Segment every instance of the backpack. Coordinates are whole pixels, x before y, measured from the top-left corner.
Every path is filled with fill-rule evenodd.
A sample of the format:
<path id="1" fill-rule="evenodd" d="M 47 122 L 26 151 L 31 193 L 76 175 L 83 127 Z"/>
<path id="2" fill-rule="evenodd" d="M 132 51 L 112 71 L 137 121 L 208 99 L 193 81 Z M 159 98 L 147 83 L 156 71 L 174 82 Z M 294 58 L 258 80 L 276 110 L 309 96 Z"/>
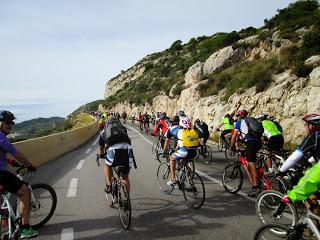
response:
<path id="1" fill-rule="evenodd" d="M 111 117 L 106 121 L 105 128 L 104 137 L 105 143 L 109 146 L 113 145 L 117 143 L 126 142 L 130 144 L 131 142 L 129 137 L 128 137 L 126 128 L 124 127 L 116 117 Z"/>
<path id="2" fill-rule="evenodd" d="M 256 137 L 261 138 L 262 135 L 264 131 L 264 129 L 261 123 L 256 119 L 251 117 L 248 117 L 244 119 L 248 127 L 248 134 Z"/>
<path id="3" fill-rule="evenodd" d="M 204 138 L 209 136 L 209 134 L 208 125 L 206 123 L 202 122 L 200 124 L 196 125 L 195 124 L 195 129 L 197 132 L 199 136 L 197 137 L 201 138 Z"/>
<path id="4" fill-rule="evenodd" d="M 182 129 L 182 143 L 184 147 L 197 147 L 199 144 L 199 140 L 198 133 L 193 129 Z"/>

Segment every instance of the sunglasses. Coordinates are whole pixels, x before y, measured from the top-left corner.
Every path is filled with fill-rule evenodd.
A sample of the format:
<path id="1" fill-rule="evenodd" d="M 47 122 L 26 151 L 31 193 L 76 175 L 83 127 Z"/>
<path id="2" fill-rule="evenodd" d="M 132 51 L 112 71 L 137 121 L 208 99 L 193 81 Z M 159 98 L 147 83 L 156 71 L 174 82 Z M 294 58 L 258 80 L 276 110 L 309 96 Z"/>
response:
<path id="1" fill-rule="evenodd" d="M 4 122 L 8 125 L 14 125 L 16 123 L 13 121 L 6 121 Z"/>

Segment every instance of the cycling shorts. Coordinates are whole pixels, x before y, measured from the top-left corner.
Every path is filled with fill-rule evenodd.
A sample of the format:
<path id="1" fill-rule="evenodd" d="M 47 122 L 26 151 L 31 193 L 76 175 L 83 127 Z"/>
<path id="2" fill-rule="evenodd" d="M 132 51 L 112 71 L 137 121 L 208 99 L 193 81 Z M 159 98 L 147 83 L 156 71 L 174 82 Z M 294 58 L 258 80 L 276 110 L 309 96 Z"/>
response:
<path id="1" fill-rule="evenodd" d="M 245 142 L 246 148 L 246 157 L 248 162 L 256 162 L 256 157 L 257 153 L 260 149 L 262 146 L 262 145 L 261 141 L 257 140 L 259 141 L 249 141 Z"/>
<path id="2" fill-rule="evenodd" d="M 270 137 L 269 141 L 267 145 L 268 150 L 271 151 L 277 150 L 279 151 L 283 149 L 284 141 L 284 139 L 282 135 L 278 135 Z"/>
<path id="3" fill-rule="evenodd" d="M 173 156 L 175 160 L 186 159 L 190 160 L 196 157 L 197 155 L 197 149 L 195 148 L 189 149 L 185 147 L 180 147 L 177 151 L 172 154 L 172 156 Z"/>
<path id="4" fill-rule="evenodd" d="M 124 176 L 128 175 L 133 164 L 133 153 L 132 149 L 115 149 L 111 150 L 108 150 L 106 155 L 105 164 L 114 168 L 119 167 L 121 166 L 120 173 L 123 177 Z"/>
<path id="5" fill-rule="evenodd" d="M 15 175 L 8 171 L 0 171 L 0 185 L 2 185 L 5 191 L 15 194 L 17 193 L 20 188 L 21 188 L 24 183 L 17 177 Z"/>

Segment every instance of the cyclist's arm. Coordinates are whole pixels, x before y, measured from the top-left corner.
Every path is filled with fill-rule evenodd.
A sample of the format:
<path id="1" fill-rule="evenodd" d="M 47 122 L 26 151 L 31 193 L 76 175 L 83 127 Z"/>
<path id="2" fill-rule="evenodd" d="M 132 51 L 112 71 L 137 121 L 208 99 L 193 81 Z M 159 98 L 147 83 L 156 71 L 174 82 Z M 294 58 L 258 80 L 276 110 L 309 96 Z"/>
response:
<path id="1" fill-rule="evenodd" d="M 283 164 L 279 170 L 281 172 L 286 172 L 295 165 L 296 165 L 298 161 L 302 158 L 304 154 L 303 153 L 300 149 L 298 149 L 294 151 Z"/>
<path id="2" fill-rule="evenodd" d="M 17 154 L 14 156 L 13 157 L 25 166 L 29 168 L 29 167 L 33 167 L 33 166 L 21 152 L 17 151 Z"/>

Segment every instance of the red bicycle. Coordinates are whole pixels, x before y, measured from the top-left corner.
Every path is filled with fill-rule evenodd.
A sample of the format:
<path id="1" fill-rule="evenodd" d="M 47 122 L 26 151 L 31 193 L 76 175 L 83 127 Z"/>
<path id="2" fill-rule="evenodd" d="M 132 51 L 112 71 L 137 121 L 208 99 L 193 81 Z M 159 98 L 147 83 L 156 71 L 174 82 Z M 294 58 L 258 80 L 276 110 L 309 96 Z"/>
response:
<path id="1" fill-rule="evenodd" d="M 238 151 L 238 158 L 233 162 L 228 164 L 225 168 L 223 173 L 222 180 L 223 186 L 227 192 L 232 193 L 236 193 L 241 189 L 243 182 L 244 177 L 241 168 L 243 166 L 252 185 L 253 182 L 251 175 L 248 168 L 248 162 L 245 156 L 245 152 L 245 150 Z M 276 182 L 278 182 L 275 177 L 269 177 L 265 176 L 264 172 L 265 164 L 265 159 L 262 157 L 258 157 L 256 164 L 256 170 L 258 178 L 258 186 L 260 191 L 275 189 L 277 185 Z"/>

